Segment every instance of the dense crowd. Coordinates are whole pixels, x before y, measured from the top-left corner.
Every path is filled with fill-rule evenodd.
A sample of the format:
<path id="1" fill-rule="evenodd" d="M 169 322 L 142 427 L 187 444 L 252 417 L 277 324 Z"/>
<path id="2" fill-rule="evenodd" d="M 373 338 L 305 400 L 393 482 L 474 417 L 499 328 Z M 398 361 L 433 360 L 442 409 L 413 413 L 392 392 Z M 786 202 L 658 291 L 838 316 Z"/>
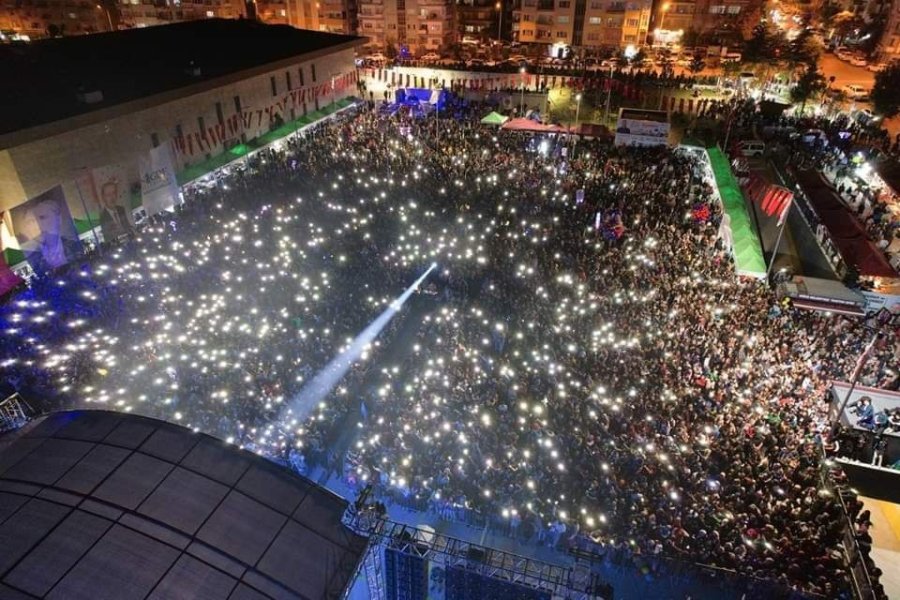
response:
<path id="1" fill-rule="evenodd" d="M 676 557 L 713 564 L 833 597 L 847 584 L 840 550 L 840 506 L 821 486 L 818 444 L 827 429 L 826 381 L 848 378 L 868 338 L 863 321 L 794 310 L 758 282 L 739 279 L 718 235 L 720 213 L 703 159 L 682 150 L 618 148 L 594 142 L 496 132 L 471 120 L 384 118 L 371 111 L 332 120 L 278 148 L 262 152 L 204 189 L 196 188 L 174 214 L 156 218 L 133 240 L 34 285 L 0 310 L 4 333 L 0 350 L 2 374 L 21 392 L 54 408 L 80 406 L 132 411 L 170 419 L 271 456 L 327 465 L 359 485 L 374 481 L 381 493 L 418 500 L 440 512 L 472 511 L 506 520 L 519 537 L 559 544 L 580 535 L 629 546 L 631 552 Z M 324 402 L 312 408 L 294 403 L 302 387 L 434 261 L 440 266 Z M 897 360 L 899 339 L 891 333 L 880 341 L 862 376 L 868 385 L 885 384 L 885 364 Z"/>

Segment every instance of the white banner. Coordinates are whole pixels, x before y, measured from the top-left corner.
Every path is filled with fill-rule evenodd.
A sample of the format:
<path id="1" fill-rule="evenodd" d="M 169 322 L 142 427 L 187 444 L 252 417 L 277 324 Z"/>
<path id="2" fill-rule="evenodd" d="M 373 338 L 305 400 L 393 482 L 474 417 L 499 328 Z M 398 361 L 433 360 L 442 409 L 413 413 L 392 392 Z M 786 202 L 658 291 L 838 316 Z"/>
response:
<path id="1" fill-rule="evenodd" d="M 151 149 L 148 155 L 141 158 L 139 162 L 140 169 L 142 202 L 147 215 L 151 216 L 165 210 L 170 210 L 178 203 L 179 193 L 173 165 L 173 160 L 170 146 L 166 144 Z"/>

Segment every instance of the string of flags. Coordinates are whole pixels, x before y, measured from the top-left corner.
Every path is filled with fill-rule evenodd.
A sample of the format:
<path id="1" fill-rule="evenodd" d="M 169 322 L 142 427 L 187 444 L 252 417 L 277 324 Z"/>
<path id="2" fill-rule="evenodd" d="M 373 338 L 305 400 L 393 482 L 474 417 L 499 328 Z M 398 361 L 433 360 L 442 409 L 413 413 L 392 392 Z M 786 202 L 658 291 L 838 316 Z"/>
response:
<path id="1" fill-rule="evenodd" d="M 284 121 L 289 120 L 289 111 L 300 107 L 307 102 L 312 102 L 319 98 L 341 93 L 349 87 L 356 85 L 358 77 L 354 71 L 317 84 L 291 90 L 279 97 L 270 105 L 262 108 L 245 110 L 239 114 L 235 113 L 220 123 L 207 127 L 205 131 L 198 131 L 173 137 L 171 143 L 176 153 L 185 156 L 191 156 L 198 154 L 216 153 L 224 149 L 224 143 L 237 137 L 246 130 L 268 126 L 279 117 Z"/>

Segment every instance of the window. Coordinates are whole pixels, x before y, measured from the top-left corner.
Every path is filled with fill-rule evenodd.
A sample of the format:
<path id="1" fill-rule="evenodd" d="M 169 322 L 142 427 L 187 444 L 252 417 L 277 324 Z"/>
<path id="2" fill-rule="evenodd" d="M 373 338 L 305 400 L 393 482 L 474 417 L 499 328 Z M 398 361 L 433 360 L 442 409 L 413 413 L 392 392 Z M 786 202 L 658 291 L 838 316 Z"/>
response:
<path id="1" fill-rule="evenodd" d="M 299 78 L 299 82 L 301 87 L 305 85 L 304 78 L 304 70 L 302 66 L 298 69 Z"/>
<path id="2" fill-rule="evenodd" d="M 711 15 L 712 14 L 724 14 L 725 12 L 725 6 L 723 5 L 711 5 L 709 10 Z"/>
<path id="3" fill-rule="evenodd" d="M 632 35 L 625 35 L 623 40 L 627 43 L 634 43 L 636 40 L 636 36 Z"/>
<path id="4" fill-rule="evenodd" d="M 639 23 L 639 19 L 627 19 L 626 23 L 628 27 L 637 27 Z"/>
<path id="5" fill-rule="evenodd" d="M 236 95 L 236 96 L 233 97 L 234 107 L 236 113 L 241 114 L 242 110 L 240 97 Z"/>
<path id="6" fill-rule="evenodd" d="M 181 124 L 176 124 L 175 130 L 176 132 L 176 137 L 180 138 L 183 137 L 183 132 Z"/>
<path id="7" fill-rule="evenodd" d="M 216 110 L 217 120 L 219 124 L 224 124 L 224 117 L 221 102 L 216 102 L 215 106 Z"/>
<path id="8" fill-rule="evenodd" d="M 313 82 L 316 82 L 317 77 L 316 74 L 316 68 L 315 64 L 311 64 L 311 78 Z"/>
<path id="9" fill-rule="evenodd" d="M 291 73 L 287 70 L 285 74 L 286 80 L 286 86 L 288 91 L 292 90 L 292 86 Z"/>
<path id="10" fill-rule="evenodd" d="M 152 133 L 151 134 L 151 143 L 153 148 L 155 148 L 159 146 L 159 141 L 158 134 L 154 132 Z"/>
<path id="11" fill-rule="evenodd" d="M 592 1 L 590 4 L 590 8 L 594 10 L 601 9 L 602 9 L 603 5 L 603 3 L 599 1 Z"/>
<path id="12" fill-rule="evenodd" d="M 272 95 L 275 96 L 277 95 L 277 86 L 275 76 L 270 76 L 270 80 Z"/>
<path id="13" fill-rule="evenodd" d="M 569 22 L 569 16 L 560 16 L 558 17 L 557 18 L 557 23 L 562 24 L 568 24 Z"/>
<path id="14" fill-rule="evenodd" d="M 567 32 L 563 31 L 557 31 L 556 33 L 556 37 L 559 38 L 566 38 L 567 36 Z"/>
<path id="15" fill-rule="evenodd" d="M 281 18 L 282 17 L 286 17 L 286 10 L 284 9 L 279 10 Z"/>
<path id="16" fill-rule="evenodd" d="M 212 18 L 215 16 L 214 11 L 208 10 L 206 13 L 207 18 Z"/>
<path id="17" fill-rule="evenodd" d="M 587 34 L 587 40 L 590 41 L 598 41 L 599 39 L 599 34 L 596 32 L 592 32 Z"/>
<path id="18" fill-rule="evenodd" d="M 589 20 L 589 24 L 596 25 L 601 25 L 603 21 L 604 20 L 600 17 L 590 17 Z"/>
<path id="19" fill-rule="evenodd" d="M 739 14 L 741 12 L 741 8 L 743 8 L 739 5 L 729 5 L 727 8 L 727 13 L 733 15 Z"/>
<path id="20" fill-rule="evenodd" d="M 570 0 L 559 0 L 558 4 L 558 8 L 565 9 L 571 8 L 570 7 Z"/>
<path id="21" fill-rule="evenodd" d="M 205 133 L 206 131 L 204 120 L 202 116 L 198 118 L 198 126 L 199 130 L 201 133 Z"/>

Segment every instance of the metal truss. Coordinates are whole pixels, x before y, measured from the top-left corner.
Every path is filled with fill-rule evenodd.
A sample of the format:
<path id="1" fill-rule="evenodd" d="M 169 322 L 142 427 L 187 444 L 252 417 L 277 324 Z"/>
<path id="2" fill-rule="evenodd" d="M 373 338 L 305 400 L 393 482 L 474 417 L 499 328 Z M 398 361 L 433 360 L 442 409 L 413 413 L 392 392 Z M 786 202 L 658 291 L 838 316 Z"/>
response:
<path id="1" fill-rule="evenodd" d="M 370 510 L 365 509 L 359 513 L 348 514 L 345 523 L 356 532 L 369 538 L 369 546 L 364 564 L 370 596 L 374 600 L 385 600 L 384 583 L 380 566 L 386 547 L 424 559 L 443 568 L 456 567 L 488 577 L 548 592 L 553 599 L 576 600 L 585 600 L 596 597 L 587 593 L 592 577 L 589 566 L 577 561 L 573 567 L 556 565 L 452 537 L 423 528 L 394 522 L 377 516 Z"/>

